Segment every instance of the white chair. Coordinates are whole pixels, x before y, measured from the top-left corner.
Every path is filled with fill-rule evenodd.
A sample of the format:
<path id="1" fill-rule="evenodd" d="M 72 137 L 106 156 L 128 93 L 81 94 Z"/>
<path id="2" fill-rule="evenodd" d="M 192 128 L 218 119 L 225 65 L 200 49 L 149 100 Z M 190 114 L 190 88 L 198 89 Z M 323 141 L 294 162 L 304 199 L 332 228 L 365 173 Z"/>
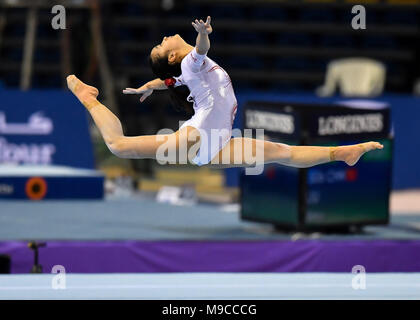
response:
<path id="1" fill-rule="evenodd" d="M 418 78 L 414 84 L 413 91 L 414 95 L 416 95 L 420 96 L 420 77 L 419 80 Z"/>
<path id="2" fill-rule="evenodd" d="M 380 95 L 383 91 L 385 82 L 386 68 L 381 62 L 366 58 L 347 58 L 334 60 L 328 64 L 325 82 L 323 86 L 316 89 L 316 94 L 320 96 L 332 96 L 335 92 L 338 86 L 342 96 L 360 96 L 367 97 Z"/>

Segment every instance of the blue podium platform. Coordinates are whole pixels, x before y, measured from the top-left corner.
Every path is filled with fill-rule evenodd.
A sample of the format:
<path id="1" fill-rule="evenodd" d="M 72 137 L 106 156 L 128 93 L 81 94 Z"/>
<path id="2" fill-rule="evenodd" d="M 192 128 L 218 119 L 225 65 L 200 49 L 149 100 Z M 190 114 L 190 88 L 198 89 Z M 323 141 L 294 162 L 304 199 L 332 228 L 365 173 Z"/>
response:
<path id="1" fill-rule="evenodd" d="M 75 168 L 63 166 L 15 165 L 0 165 L 0 199 L 24 199 L 33 200 L 56 199 L 101 199 L 104 195 L 104 177 L 102 173 L 95 170 Z"/>

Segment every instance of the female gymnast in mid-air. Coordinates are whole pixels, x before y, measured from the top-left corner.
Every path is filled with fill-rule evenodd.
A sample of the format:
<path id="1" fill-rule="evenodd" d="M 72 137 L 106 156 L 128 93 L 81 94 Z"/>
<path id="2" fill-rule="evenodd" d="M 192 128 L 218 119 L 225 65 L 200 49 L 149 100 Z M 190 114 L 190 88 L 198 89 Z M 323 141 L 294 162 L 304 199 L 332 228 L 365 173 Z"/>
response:
<path id="1" fill-rule="evenodd" d="M 244 167 L 267 163 L 278 163 L 284 165 L 303 168 L 333 161 L 343 161 L 349 165 L 354 165 L 365 152 L 384 148 L 379 142 L 369 142 L 353 145 L 333 147 L 303 146 L 295 146 L 243 137 L 232 138 L 232 125 L 237 106 L 237 102 L 229 75 L 220 66 L 207 56 L 210 44 L 208 35 L 212 33 L 211 18 L 207 17 L 207 22 L 195 20 L 192 25 L 198 33 L 195 47 L 185 42 L 178 34 L 166 37 L 151 50 L 149 58 L 152 71 L 158 77 L 137 89 L 129 88 L 124 89 L 123 94 L 141 94 L 140 102 L 144 101 L 155 90 L 163 90 L 168 89 L 171 95 L 183 108 L 193 107 L 194 113 L 175 133 L 139 136 L 125 136 L 119 119 L 105 106 L 97 100 L 98 90 L 82 82 L 74 75 L 67 76 L 67 82 L 69 88 L 89 112 L 100 131 L 106 144 L 112 153 L 119 157 L 140 159 L 151 158 L 159 161 L 168 160 L 172 163 L 192 163 L 198 165 L 214 165 L 218 167 Z M 188 159 L 185 162 L 179 159 Z"/>

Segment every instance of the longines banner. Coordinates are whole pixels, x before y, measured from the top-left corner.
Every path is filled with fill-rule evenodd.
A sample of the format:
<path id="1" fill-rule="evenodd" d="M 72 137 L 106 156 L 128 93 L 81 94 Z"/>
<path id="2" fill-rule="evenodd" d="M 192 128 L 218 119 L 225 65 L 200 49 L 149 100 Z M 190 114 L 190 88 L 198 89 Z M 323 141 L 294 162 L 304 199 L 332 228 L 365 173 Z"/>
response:
<path id="1" fill-rule="evenodd" d="M 335 138 L 364 139 L 368 134 L 370 138 L 378 137 L 386 137 L 390 132 L 390 112 L 387 106 L 374 106 L 367 107 L 362 104 L 349 106 L 341 105 L 309 105 L 293 103 L 282 103 L 249 101 L 244 109 L 245 128 L 259 128 L 264 129 L 273 135 L 277 135 L 285 138 L 290 137 Z"/>
<path id="2" fill-rule="evenodd" d="M 17 164 L 64 165 L 82 168 L 93 168 L 94 164 L 92 146 L 89 134 L 87 115 L 84 109 L 70 93 L 63 91 L 31 91 L 25 92 L 14 90 L 0 90 L 0 163 Z"/>
<path id="3" fill-rule="evenodd" d="M 389 195 L 391 186 L 392 164 L 392 132 L 390 124 L 390 111 L 387 105 L 358 100 L 342 102 L 338 105 L 325 105 L 277 102 L 248 101 L 244 106 L 243 129 L 256 128 L 264 129 L 270 137 L 278 137 L 280 143 L 328 146 L 357 143 L 374 139 L 385 145 L 384 149 L 367 154 L 352 168 L 340 161 L 304 169 L 293 168 L 274 164 L 265 166 L 263 174 L 253 176 L 243 174 L 241 178 L 241 217 L 246 220 L 269 222 L 279 227 L 294 228 L 321 228 L 342 226 L 387 223 L 389 219 Z"/>
<path id="4" fill-rule="evenodd" d="M 289 139 L 298 138 L 300 134 L 300 119 L 296 111 L 284 104 L 266 102 L 250 101 L 245 106 L 243 109 L 244 128 L 257 129 L 264 129 L 266 133 L 270 135 L 270 137 L 284 138 Z"/>

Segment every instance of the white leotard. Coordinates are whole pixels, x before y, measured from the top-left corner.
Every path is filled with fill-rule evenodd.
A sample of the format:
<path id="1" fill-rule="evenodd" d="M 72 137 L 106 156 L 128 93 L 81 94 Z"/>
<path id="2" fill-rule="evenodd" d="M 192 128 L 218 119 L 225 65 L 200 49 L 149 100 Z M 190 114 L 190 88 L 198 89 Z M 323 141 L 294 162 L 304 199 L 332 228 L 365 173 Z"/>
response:
<path id="1" fill-rule="evenodd" d="M 201 143 L 200 148 L 193 162 L 198 165 L 208 164 L 227 143 L 230 139 L 232 135 L 232 126 L 237 107 L 237 102 L 232 85 L 231 80 L 227 72 L 216 63 L 205 55 L 197 54 L 196 47 L 191 52 L 184 57 L 181 63 L 181 67 L 182 73 L 179 77 L 175 77 L 176 81 L 174 86 L 187 85 L 191 93 L 186 100 L 193 102 L 194 114 L 192 118 L 183 123 L 181 127 L 190 126 L 199 130 Z"/>

